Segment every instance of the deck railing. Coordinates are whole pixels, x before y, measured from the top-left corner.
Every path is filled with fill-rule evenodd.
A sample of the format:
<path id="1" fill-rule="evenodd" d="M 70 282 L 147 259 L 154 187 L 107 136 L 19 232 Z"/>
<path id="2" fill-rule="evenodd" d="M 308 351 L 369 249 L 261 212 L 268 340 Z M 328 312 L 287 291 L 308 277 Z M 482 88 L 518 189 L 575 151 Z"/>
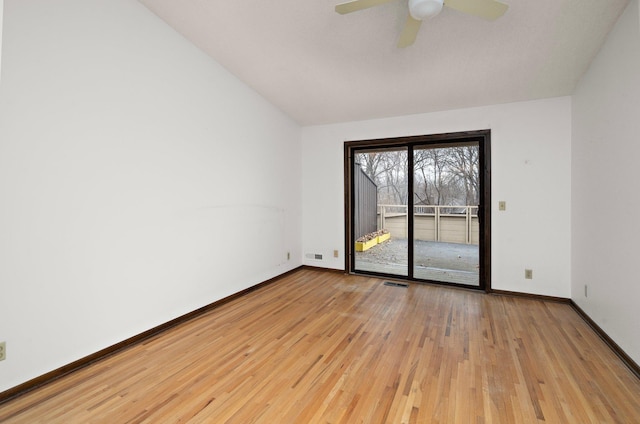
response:
<path id="1" fill-rule="evenodd" d="M 479 244 L 479 224 L 477 214 L 478 206 L 436 205 L 419 205 L 414 207 L 414 238 L 419 240 L 449 242 L 454 243 Z M 378 205 L 378 225 L 379 229 L 385 228 L 391 232 L 392 237 L 407 238 L 408 232 L 407 205 Z"/>

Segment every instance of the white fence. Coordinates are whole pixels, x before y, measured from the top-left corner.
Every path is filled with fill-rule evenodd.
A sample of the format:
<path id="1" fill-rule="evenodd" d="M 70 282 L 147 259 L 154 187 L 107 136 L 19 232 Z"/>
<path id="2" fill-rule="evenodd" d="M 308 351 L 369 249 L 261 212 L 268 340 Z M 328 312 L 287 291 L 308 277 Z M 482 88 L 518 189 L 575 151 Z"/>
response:
<path id="1" fill-rule="evenodd" d="M 478 206 L 428 205 L 414 206 L 414 236 L 416 240 L 435 241 L 479 245 L 479 223 L 477 215 Z M 408 232 L 407 205 L 378 205 L 378 228 L 388 229 L 394 238 L 408 238 Z"/>

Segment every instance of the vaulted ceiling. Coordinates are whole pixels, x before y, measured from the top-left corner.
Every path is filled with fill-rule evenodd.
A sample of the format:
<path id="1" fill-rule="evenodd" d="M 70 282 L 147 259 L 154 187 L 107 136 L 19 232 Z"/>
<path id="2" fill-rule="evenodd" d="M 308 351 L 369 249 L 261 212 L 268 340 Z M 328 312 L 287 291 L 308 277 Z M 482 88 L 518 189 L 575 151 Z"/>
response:
<path id="1" fill-rule="evenodd" d="M 309 125 L 369 119 L 553 97 L 571 94 L 629 0 L 501 0 L 510 6 L 505 15 L 494 21 L 488 21 L 446 8 L 436 17 L 423 23 L 414 45 L 400 50 L 395 46 L 408 14 L 407 0 L 397 0 L 375 7 L 346 15 L 338 15 L 333 9 L 340 0 L 280 0 L 271 2 L 262 0 L 139 0 L 177 31 L 302 125 Z"/>

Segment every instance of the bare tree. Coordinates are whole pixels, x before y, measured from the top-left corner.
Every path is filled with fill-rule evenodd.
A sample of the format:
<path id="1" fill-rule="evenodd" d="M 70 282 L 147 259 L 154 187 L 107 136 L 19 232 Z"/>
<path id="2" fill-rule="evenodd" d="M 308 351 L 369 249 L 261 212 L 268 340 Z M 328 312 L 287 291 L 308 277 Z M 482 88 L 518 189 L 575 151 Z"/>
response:
<path id="1" fill-rule="evenodd" d="M 416 205 L 477 205 L 479 198 L 479 146 L 458 146 L 453 147 L 414 149 L 414 168 L 413 172 L 414 184 L 414 197 Z M 410 174 L 408 170 L 408 158 L 407 149 L 397 150 L 371 151 L 358 153 L 356 159 L 364 171 L 378 186 L 379 203 L 404 205 L 408 204 L 408 179 Z"/>
<path id="2" fill-rule="evenodd" d="M 384 191 L 388 200 L 395 204 L 406 205 L 408 201 L 408 175 L 407 170 L 408 160 L 406 150 L 386 152 L 383 154 L 385 166 L 384 167 L 384 181 L 381 187 Z"/>
<path id="3" fill-rule="evenodd" d="M 416 203 L 428 205 L 442 205 L 450 203 L 453 197 L 452 188 L 453 179 L 449 167 L 449 161 L 447 149 L 422 149 L 414 151 L 414 194 L 416 197 Z"/>
<path id="4" fill-rule="evenodd" d="M 397 151 L 388 151 L 366 152 L 358 153 L 356 157 L 356 163 L 359 163 L 363 170 L 378 186 L 379 202 L 383 204 L 406 204 L 408 195 L 407 190 L 407 154 L 406 150 L 401 150 Z"/>
<path id="5" fill-rule="evenodd" d="M 376 182 L 379 171 L 378 170 L 380 167 L 380 163 L 382 159 L 382 155 L 377 152 L 366 152 L 357 154 L 356 158 L 356 162 L 360 164 L 364 172 L 375 182 Z"/>
<path id="6" fill-rule="evenodd" d="M 450 166 L 453 173 L 464 188 L 464 201 L 466 205 L 477 205 L 479 201 L 480 186 L 479 181 L 479 146 L 460 146 L 451 149 L 450 162 Z"/>

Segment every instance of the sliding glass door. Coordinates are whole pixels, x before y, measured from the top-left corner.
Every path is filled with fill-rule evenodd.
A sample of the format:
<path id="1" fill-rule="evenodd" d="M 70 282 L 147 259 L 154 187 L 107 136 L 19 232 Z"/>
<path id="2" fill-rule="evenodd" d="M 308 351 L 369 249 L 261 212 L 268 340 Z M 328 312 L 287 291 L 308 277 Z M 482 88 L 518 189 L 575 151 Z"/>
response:
<path id="1" fill-rule="evenodd" d="M 480 132 L 353 142 L 345 142 L 346 209 L 347 268 L 349 272 L 406 278 L 410 280 L 434 282 L 470 287 L 486 288 L 489 272 L 489 222 L 480 218 L 487 215 L 489 200 L 488 182 L 489 176 L 489 131 Z"/>

